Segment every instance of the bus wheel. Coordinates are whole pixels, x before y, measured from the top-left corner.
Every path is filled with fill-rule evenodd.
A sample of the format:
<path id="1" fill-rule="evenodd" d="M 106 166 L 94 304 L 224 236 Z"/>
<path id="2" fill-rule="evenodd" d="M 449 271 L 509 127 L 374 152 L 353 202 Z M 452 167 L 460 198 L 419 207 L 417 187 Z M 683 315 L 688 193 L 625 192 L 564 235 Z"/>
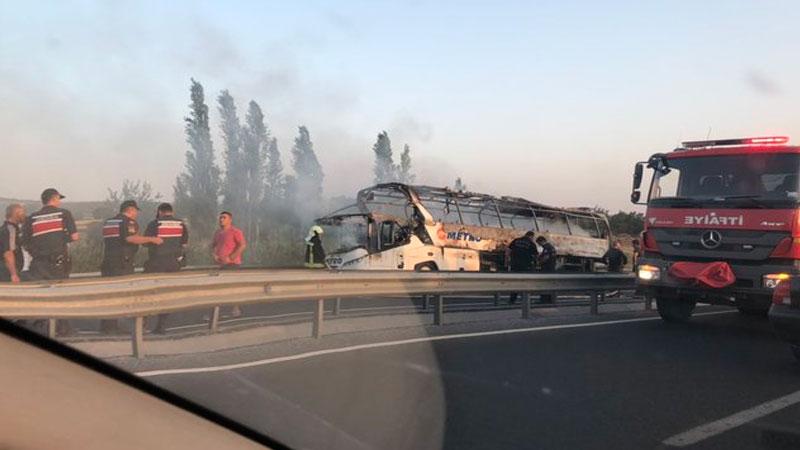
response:
<path id="1" fill-rule="evenodd" d="M 427 262 L 425 263 L 421 263 L 416 265 L 415 267 L 415 271 L 418 272 L 423 272 L 438 271 L 438 269 L 435 263 L 431 262 Z"/>
<path id="2" fill-rule="evenodd" d="M 696 300 L 689 300 L 681 298 L 659 297 L 656 300 L 658 312 L 664 322 L 679 323 L 683 323 L 688 321 L 692 314 L 696 304 Z"/>

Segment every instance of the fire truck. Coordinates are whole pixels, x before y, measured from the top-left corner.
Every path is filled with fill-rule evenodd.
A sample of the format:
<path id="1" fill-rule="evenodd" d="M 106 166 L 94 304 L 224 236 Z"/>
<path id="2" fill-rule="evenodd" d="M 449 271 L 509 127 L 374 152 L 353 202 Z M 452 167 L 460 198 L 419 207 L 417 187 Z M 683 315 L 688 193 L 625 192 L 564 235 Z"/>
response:
<path id="1" fill-rule="evenodd" d="M 497 197 L 485 194 L 452 190 L 444 188 L 396 183 L 386 183 L 360 190 L 355 204 L 334 212 L 315 221 L 323 228 L 323 245 L 327 252 L 326 264 L 330 269 L 347 270 L 467 271 L 506 271 L 505 251 L 510 241 L 530 231 L 547 238 L 557 248 L 557 269 L 562 270 L 593 271 L 609 247 L 610 232 L 606 216 L 587 209 L 556 208 L 514 197 Z"/>
<path id="2" fill-rule="evenodd" d="M 685 142 L 673 151 L 654 154 L 646 161 L 635 164 L 631 202 L 647 205 L 642 241 L 642 254 L 637 263 L 638 289 L 655 300 L 662 319 L 671 322 L 688 321 L 697 303 L 704 303 L 735 306 L 744 314 L 766 314 L 769 308 L 773 289 L 800 269 L 800 212 L 798 180 L 800 169 L 800 147 L 790 145 L 787 136 L 749 138 Z M 646 200 L 641 202 L 645 169 L 652 174 Z"/>

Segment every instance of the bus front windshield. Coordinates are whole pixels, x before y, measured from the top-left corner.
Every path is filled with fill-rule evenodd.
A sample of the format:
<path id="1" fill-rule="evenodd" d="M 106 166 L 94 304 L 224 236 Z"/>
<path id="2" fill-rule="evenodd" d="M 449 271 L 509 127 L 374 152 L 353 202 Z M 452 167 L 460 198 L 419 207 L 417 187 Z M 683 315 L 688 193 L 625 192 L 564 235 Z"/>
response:
<path id="1" fill-rule="evenodd" d="M 324 232 L 321 239 L 325 250 L 329 253 L 339 253 L 346 252 L 361 247 L 366 248 L 368 245 L 368 220 L 366 216 L 357 215 L 331 219 L 322 224 Z"/>
<path id="2" fill-rule="evenodd" d="M 657 172 L 653 182 L 650 194 L 650 203 L 655 206 L 706 207 L 710 203 L 716 206 L 743 208 L 783 207 L 798 203 L 798 173 L 800 169 L 800 155 L 792 154 L 750 154 L 744 155 L 673 158 L 666 160 L 666 168 Z"/>

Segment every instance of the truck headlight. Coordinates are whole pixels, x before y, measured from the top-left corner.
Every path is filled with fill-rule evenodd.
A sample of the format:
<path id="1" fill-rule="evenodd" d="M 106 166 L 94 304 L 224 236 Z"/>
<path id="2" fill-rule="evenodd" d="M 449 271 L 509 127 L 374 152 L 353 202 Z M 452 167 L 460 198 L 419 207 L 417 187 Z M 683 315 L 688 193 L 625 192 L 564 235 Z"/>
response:
<path id="1" fill-rule="evenodd" d="M 784 273 L 778 273 L 774 274 L 767 274 L 762 277 L 762 283 L 764 287 L 769 289 L 773 289 L 778 286 L 781 282 L 790 278 L 790 274 Z"/>
<path id="2" fill-rule="evenodd" d="M 661 271 L 659 267 L 645 264 L 638 267 L 638 279 L 642 281 L 652 281 L 659 280 Z"/>

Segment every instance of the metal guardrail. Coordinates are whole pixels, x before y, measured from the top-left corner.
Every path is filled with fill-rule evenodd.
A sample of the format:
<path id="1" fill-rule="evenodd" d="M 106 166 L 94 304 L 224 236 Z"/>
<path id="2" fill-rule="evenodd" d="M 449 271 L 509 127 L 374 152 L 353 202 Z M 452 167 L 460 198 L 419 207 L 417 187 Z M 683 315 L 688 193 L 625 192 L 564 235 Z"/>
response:
<path id="1" fill-rule="evenodd" d="M 60 281 L 47 284 L 29 283 L 0 286 L 0 316 L 15 319 L 49 319 L 48 333 L 55 335 L 55 319 L 133 318 L 132 346 L 134 356 L 143 357 L 144 316 L 207 308 L 212 309 L 210 328 L 212 332 L 217 330 L 220 306 L 293 301 L 315 301 L 312 337 L 322 337 L 324 320 L 324 300 L 369 296 L 422 295 L 426 303 L 432 295 L 434 324 L 443 324 L 444 295 L 520 293 L 521 317 L 529 319 L 532 294 L 586 293 L 590 294 L 590 309 L 593 314 L 598 314 L 598 300 L 604 291 L 635 288 L 635 277 L 624 274 L 524 274 L 445 272 L 367 272 L 307 270 L 254 270 L 224 271 L 212 270 L 170 274 L 150 274 L 111 278 L 86 278 Z"/>

